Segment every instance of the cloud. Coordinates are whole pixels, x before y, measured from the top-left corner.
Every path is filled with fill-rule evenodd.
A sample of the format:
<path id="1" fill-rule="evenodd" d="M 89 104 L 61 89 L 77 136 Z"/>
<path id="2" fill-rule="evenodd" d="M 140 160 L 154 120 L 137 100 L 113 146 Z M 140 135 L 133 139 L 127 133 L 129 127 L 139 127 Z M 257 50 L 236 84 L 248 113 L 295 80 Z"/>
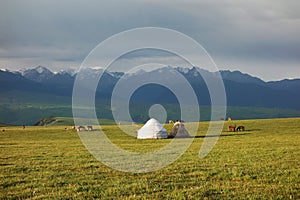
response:
<path id="1" fill-rule="evenodd" d="M 298 10 L 300 3 L 296 1 L 274 1 L 269 0 L 261 1 L 255 0 L 246 2 L 230 0 L 220 1 L 197 0 L 179 1 L 156 1 L 149 0 L 139 1 L 135 0 L 123 1 L 98 1 L 94 0 L 84 1 L 74 0 L 56 1 L 44 0 L 46 1 L 30 0 L 25 1 L 17 0 L 5 0 L 0 2 L 0 66 L 14 68 L 21 66 L 35 65 L 35 61 L 40 64 L 46 63 L 50 66 L 67 67 L 74 64 L 78 66 L 88 53 L 100 42 L 112 35 L 132 28 L 148 26 L 156 26 L 174 29 L 190 36 L 203 45 L 206 49 L 217 62 L 218 66 L 227 65 L 228 69 L 236 66 L 242 71 L 250 71 L 261 77 L 265 76 L 265 69 L 274 69 L 273 77 L 290 77 L 289 69 L 299 77 L 299 71 L 295 70 L 295 66 L 299 66 L 300 60 L 300 14 Z M 280 72 L 276 75 L 278 64 L 286 67 L 286 75 Z M 148 55 L 137 55 L 140 57 Z"/>

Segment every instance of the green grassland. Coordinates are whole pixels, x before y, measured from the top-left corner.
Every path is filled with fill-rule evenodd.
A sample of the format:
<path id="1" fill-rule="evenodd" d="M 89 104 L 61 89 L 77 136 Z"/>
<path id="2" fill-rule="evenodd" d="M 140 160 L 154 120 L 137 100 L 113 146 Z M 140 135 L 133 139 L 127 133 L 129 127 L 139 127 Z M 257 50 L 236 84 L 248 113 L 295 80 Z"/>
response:
<path id="1" fill-rule="evenodd" d="M 0 137 L 0 199 L 21 199 L 25 198 L 40 199 L 90 199 L 94 198 L 115 199 L 229 199 L 300 199 L 300 118 L 288 119 L 246 120 L 229 122 L 246 126 L 246 132 L 227 132 L 228 121 L 224 124 L 224 129 L 216 145 L 209 155 L 202 159 L 197 156 L 208 126 L 208 122 L 201 122 L 197 136 L 190 147 L 178 160 L 166 167 L 152 173 L 127 173 L 114 170 L 102 164 L 89 154 L 79 138 L 78 134 L 69 127 L 66 131 L 64 126 L 25 127 L 9 127 L 1 128 Z M 102 126 L 107 135 L 118 146 L 133 151 L 140 151 L 136 148 L 140 146 L 149 151 L 168 143 L 172 140 L 139 140 L 123 133 L 115 126 Z M 167 130 L 171 129 L 171 125 L 166 125 Z M 89 132 L 84 132 L 80 134 L 89 134 Z"/>

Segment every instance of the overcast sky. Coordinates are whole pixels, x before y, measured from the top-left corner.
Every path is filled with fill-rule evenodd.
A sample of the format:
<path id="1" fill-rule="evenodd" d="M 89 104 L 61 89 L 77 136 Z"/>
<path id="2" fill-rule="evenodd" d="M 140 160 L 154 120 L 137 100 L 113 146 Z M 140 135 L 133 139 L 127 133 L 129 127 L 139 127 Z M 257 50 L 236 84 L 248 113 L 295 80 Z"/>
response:
<path id="1" fill-rule="evenodd" d="M 53 70 L 57 70 L 72 67 L 79 67 L 82 61 L 92 49 L 102 41 L 114 34 L 133 28 L 148 26 L 170 28 L 181 32 L 193 38 L 205 48 L 214 60 L 219 69 L 239 70 L 261 78 L 265 80 L 277 80 L 287 78 L 300 78 L 300 1 L 292 0 L 263 0 L 241 1 L 229 0 L 221 1 L 199 0 L 175 1 L 169 0 L 103 1 L 89 0 L 85 1 L 67 0 L 62 1 L 48 0 L 41 1 L 37 0 L 1 0 L 0 5 L 0 68 L 6 68 L 12 70 L 23 68 L 29 68 L 40 65 L 48 67 Z M 146 54 L 138 57 L 145 57 L 150 56 Z"/>

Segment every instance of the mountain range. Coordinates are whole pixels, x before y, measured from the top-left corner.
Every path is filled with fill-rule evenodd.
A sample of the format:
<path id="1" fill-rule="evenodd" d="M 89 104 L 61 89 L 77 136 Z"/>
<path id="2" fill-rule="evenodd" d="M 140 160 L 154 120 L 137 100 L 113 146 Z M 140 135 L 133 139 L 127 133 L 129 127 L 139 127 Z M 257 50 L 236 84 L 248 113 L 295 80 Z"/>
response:
<path id="1" fill-rule="evenodd" d="M 23 113 L 19 113 L 14 117 L 8 118 L 4 114 L 10 112 L 12 116 L 22 107 L 40 105 L 43 114 L 36 117 L 58 114 L 50 111 L 49 107 L 57 105 L 63 105 L 68 108 L 67 115 L 71 115 L 71 111 L 70 107 L 74 81 L 77 74 L 76 72 L 68 71 L 53 72 L 45 67 L 39 66 L 35 68 L 17 71 L 0 70 L 0 122 L 7 123 L 20 123 L 17 117 Z M 244 107 L 281 109 L 300 110 L 300 79 L 274 81 L 266 82 L 256 77 L 237 71 L 227 71 L 219 71 L 225 87 L 227 102 L 228 106 L 239 107 Z M 180 87 L 183 83 L 178 79 L 174 79 L 174 73 L 180 73 L 189 83 L 194 90 L 200 105 L 206 106 L 210 106 L 210 97 L 203 76 L 212 81 L 216 78 L 216 72 L 210 72 L 206 70 L 195 67 L 189 68 L 167 66 L 150 71 L 140 70 L 134 73 L 128 74 L 121 72 L 110 72 L 97 69 L 88 68 L 81 71 L 81 77 L 88 79 L 94 79 L 98 73 L 103 73 L 98 85 L 96 95 L 96 101 L 100 106 L 108 107 L 113 90 L 118 81 L 141 82 L 148 77 L 155 77 L 156 80 L 167 80 L 176 87 Z M 168 88 L 158 84 L 147 84 L 137 89 L 133 94 L 131 98 L 131 105 L 153 104 L 155 103 L 175 105 L 179 103 L 176 97 Z M 106 101 L 105 106 L 102 104 Z"/>

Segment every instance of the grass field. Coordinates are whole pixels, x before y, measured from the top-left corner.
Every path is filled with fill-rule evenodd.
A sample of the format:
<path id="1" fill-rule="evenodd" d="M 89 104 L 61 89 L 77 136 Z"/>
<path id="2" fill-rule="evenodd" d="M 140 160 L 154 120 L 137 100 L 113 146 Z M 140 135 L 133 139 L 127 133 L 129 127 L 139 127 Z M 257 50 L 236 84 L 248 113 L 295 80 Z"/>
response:
<path id="1" fill-rule="evenodd" d="M 222 199 L 226 198 L 235 199 L 300 199 L 300 119 L 281 119 L 233 121 L 238 125 L 246 126 L 246 131 L 237 133 L 227 132 L 227 121 L 217 144 L 207 157 L 200 159 L 198 153 L 204 137 L 196 137 L 188 150 L 176 161 L 167 167 L 151 173 L 140 174 L 120 172 L 103 165 L 90 155 L 81 142 L 77 133 L 71 130 L 64 130 L 64 126 L 48 127 L 14 127 L 0 128 L 6 130 L 0 132 L 0 199 L 19 199 L 26 198 L 39 199 L 43 198 L 50 199 L 56 198 L 61 199 L 84 199 L 89 198 L 118 199 L 122 198 L 131 199 Z M 133 151 L 141 144 L 149 149 L 166 144 L 171 140 L 139 140 L 121 133 L 119 129 L 114 126 L 105 126 L 106 132 L 115 144 Z M 204 136 L 208 123 L 201 121 L 198 136 Z"/>

